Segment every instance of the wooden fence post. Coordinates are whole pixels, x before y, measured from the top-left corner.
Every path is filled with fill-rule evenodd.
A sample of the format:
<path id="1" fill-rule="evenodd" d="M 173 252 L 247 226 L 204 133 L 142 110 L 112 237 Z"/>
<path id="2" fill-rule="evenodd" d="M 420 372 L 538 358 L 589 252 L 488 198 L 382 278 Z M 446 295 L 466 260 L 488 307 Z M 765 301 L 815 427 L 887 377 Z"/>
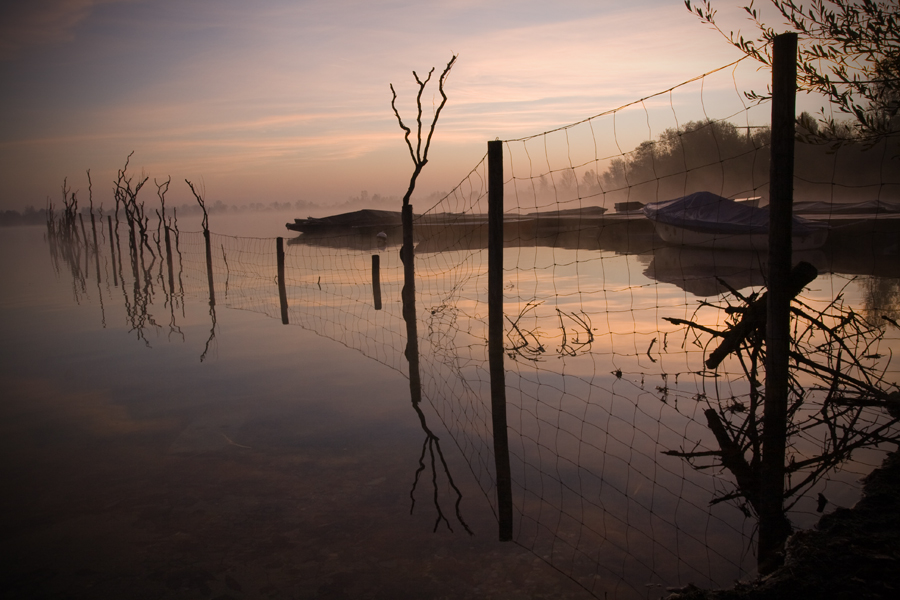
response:
<path id="1" fill-rule="evenodd" d="M 491 390 L 492 419 L 497 489 L 499 532 L 499 541 L 511 541 L 513 523 L 512 514 L 511 473 L 510 465 L 507 424 L 503 338 L 503 212 L 504 208 L 503 187 L 503 147 L 501 141 L 489 141 L 488 145 L 489 231 L 489 267 L 489 355 Z"/>
<path id="2" fill-rule="evenodd" d="M 792 297 L 790 288 L 794 149 L 797 37 L 794 32 L 775 36 L 773 54 L 770 189 L 769 213 L 768 288 L 766 339 L 766 370 L 762 458 L 760 478 L 760 511 L 758 567 L 760 574 L 770 573 L 784 561 L 781 551 L 791 529 L 783 509 L 787 420 L 790 334 L 790 305 Z"/>
<path id="3" fill-rule="evenodd" d="M 288 308 L 285 277 L 285 262 L 284 241 L 282 237 L 276 237 L 276 244 L 277 266 L 277 276 L 282 323 L 286 325 L 289 324 Z"/>

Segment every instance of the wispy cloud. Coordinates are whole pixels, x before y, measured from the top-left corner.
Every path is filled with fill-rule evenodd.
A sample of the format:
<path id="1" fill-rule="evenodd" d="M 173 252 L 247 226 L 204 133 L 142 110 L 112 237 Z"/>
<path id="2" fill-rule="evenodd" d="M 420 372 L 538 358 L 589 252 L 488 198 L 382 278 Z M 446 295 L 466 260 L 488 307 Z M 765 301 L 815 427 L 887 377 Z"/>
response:
<path id="1" fill-rule="evenodd" d="M 733 59 L 735 51 L 671 0 L 636 0 L 628 4 L 598 0 L 566 0 L 550 5 L 544 0 L 453 1 L 271 0 L 250 4 L 237 0 L 155 0 L 122 7 L 101 5 L 123 0 L 38 0 L 21 8 L 4 8 L 0 51 L 13 84 L 0 105 L 7 119 L 0 127 L 0 176 L 20 181 L 16 193 L 34 190 L 74 170 L 115 165 L 132 149 L 156 172 L 197 171 L 229 181 L 229 190 L 237 189 L 238 180 L 295 181 L 302 172 L 303 185 L 322 190 L 344 186 L 379 189 L 359 182 L 366 177 L 403 184 L 407 180 L 408 158 L 390 103 L 390 82 L 398 89 L 400 112 L 407 121 L 415 119 L 415 85 L 411 71 L 441 70 L 454 51 L 461 55 L 446 88 L 451 99 L 442 115 L 427 175 L 451 179 L 450 170 L 464 171 L 482 156 L 486 139 L 524 137 L 580 120 L 668 87 Z M 428 115 L 436 88 L 432 82 L 424 99 Z"/>
<path id="2" fill-rule="evenodd" d="M 74 37 L 74 29 L 92 13 L 99 5 L 131 1 L 129 0 L 30 0 L 3 2 L 0 6 L 0 60 L 7 60 L 15 57 L 24 50 L 47 44 L 71 41 Z"/>

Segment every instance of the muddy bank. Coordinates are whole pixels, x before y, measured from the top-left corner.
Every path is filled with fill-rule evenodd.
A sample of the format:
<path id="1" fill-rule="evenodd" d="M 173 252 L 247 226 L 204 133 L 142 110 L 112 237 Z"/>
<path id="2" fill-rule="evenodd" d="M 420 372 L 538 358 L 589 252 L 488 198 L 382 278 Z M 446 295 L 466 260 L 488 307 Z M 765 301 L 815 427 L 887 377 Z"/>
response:
<path id="1" fill-rule="evenodd" d="M 753 600 L 818 598 L 891 599 L 900 597 L 900 451 L 888 455 L 882 465 L 865 479 L 863 498 L 851 509 L 839 509 L 823 517 L 815 529 L 796 533 L 788 540 L 784 566 L 764 579 L 749 583 L 739 583 L 731 590 L 706 590 L 690 587 L 670 595 L 668 600 Z"/>

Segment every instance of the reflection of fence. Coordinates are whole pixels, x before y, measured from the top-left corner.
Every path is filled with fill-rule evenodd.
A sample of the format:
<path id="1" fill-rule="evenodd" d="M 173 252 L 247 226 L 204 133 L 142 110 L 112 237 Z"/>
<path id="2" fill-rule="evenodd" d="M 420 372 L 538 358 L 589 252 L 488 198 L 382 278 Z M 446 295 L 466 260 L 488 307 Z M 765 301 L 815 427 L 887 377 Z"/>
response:
<path id="1" fill-rule="evenodd" d="M 682 326 L 698 307 L 685 291 L 705 297 L 764 283 L 767 256 L 756 252 L 716 252 L 663 245 L 646 219 L 633 211 L 644 203 L 705 190 L 766 204 L 769 194 L 769 116 L 746 104 L 733 83 L 739 64 L 730 72 L 714 73 L 613 111 L 547 133 L 504 142 L 508 171 L 504 235 L 508 251 L 505 266 L 506 376 L 515 512 L 515 540 L 596 594 L 646 595 L 644 586 L 682 581 L 725 583 L 755 568 L 750 538 L 759 497 L 773 499 L 775 528 L 780 526 L 781 491 L 761 495 L 743 485 L 759 486 L 762 480 L 757 427 L 759 397 L 754 378 L 766 379 L 758 367 L 748 373 L 741 354 L 709 373 L 703 363 L 708 348 Z M 798 208 L 832 224 L 832 245 L 796 258 L 814 262 L 820 271 L 896 276 L 897 215 L 875 210 L 870 214 L 846 216 L 849 201 L 889 199 L 900 183 L 879 164 L 864 166 L 863 149 L 850 143 L 835 153 L 823 146 L 798 147 Z M 850 457 L 847 447 L 872 448 L 897 436 L 896 418 L 885 409 L 895 370 L 875 388 L 877 411 L 833 406 L 834 391 L 842 385 L 835 375 L 828 398 L 805 376 L 789 400 L 788 464 L 775 472 L 784 482 L 792 521 L 808 527 L 838 486 L 832 467 Z M 443 202 L 429 210 L 419 222 L 438 235 L 421 234 L 424 249 L 468 248 L 477 253 L 487 244 L 484 228 L 440 227 L 451 216 L 458 223 L 477 221 L 483 208 L 484 172 L 483 163 Z M 885 365 L 884 348 L 896 347 L 898 339 L 883 337 L 898 296 L 869 309 L 879 321 L 865 342 L 836 350 L 839 362 L 860 352 L 872 374 Z M 472 439 L 461 423 L 487 423 L 487 415 L 442 399 L 437 408 L 458 438 Z M 482 485 L 493 496 L 488 447 L 471 446 L 469 464 L 483 468 Z M 622 143 L 635 130 L 622 125 L 640 122 L 647 134 L 642 143 Z M 834 288 L 807 303 L 823 311 L 839 293 Z M 683 462 L 666 458 L 708 458 L 697 473 L 687 474 Z M 682 99 L 695 92 L 703 113 L 696 121 Z M 715 335 L 726 326 L 721 316 L 696 324 Z M 897 137 L 882 140 L 875 154 L 897 147 Z M 795 411 L 805 402 L 814 403 L 805 418 Z M 814 205 L 825 188 L 831 202 Z M 706 107 L 726 107 L 715 118 Z M 721 94 L 732 88 L 731 108 Z M 808 418 L 810 410 L 820 409 L 822 417 Z M 836 281 L 826 276 L 815 285 Z"/>
<path id="2" fill-rule="evenodd" d="M 738 65 L 566 128 L 503 143 L 506 163 L 503 286 L 505 370 L 513 507 L 513 539 L 599 597 L 659 597 L 664 587 L 688 583 L 724 585 L 755 570 L 752 541 L 756 522 L 732 472 L 700 459 L 722 452 L 706 411 L 713 409 L 723 424 L 740 428 L 756 390 L 736 356 L 724 362 L 713 376 L 703 364 L 710 348 L 678 319 L 713 330 L 723 329 L 727 317 L 701 302 L 732 289 L 758 288 L 763 284 L 765 258 L 754 252 L 714 252 L 662 245 L 646 219 L 632 211 L 636 203 L 707 189 L 729 196 L 767 196 L 765 120 L 733 90 Z M 488 172 L 484 160 L 442 201 L 415 218 L 416 294 L 422 395 L 439 415 L 498 514 L 488 352 Z M 371 232 L 341 232 L 290 239 L 280 266 L 277 240 L 210 235 L 215 306 L 210 306 L 214 335 L 216 306 L 252 311 L 318 332 L 400 372 L 407 372 L 405 328 L 400 300 L 403 277 L 395 230 L 382 242 Z M 174 241 L 172 278 L 158 244 L 154 257 L 139 243 L 131 261 L 125 232 L 111 236 L 107 225 L 96 244 L 82 228 L 79 243 L 54 254 L 72 269 L 81 294 L 92 273 L 122 289 L 132 330 L 176 324 L 185 298 L 210 301 L 204 234 L 181 232 Z M 824 274 L 800 298 L 814 308 L 828 308 L 841 288 L 845 301 L 889 328 L 866 353 L 867 365 L 885 365 L 891 351 L 900 349 L 897 331 L 898 263 L 881 259 L 893 250 L 870 235 L 852 252 L 843 228 L 837 230 L 838 245 L 804 256 Z M 878 453 L 861 446 L 843 473 L 823 472 L 792 500 L 790 517 L 798 527 L 812 524 L 823 497 L 835 506 L 852 503 L 854 479 L 877 462 Z M 820 451 L 826 439 L 812 427 L 799 433 L 788 457 L 798 463 Z M 880 406 L 862 406 L 857 420 L 872 432 L 892 419 Z M 833 201 L 852 188 L 841 168 L 823 176 Z M 875 190 L 883 201 L 897 183 L 881 172 L 878 187 L 864 180 L 851 185 L 856 192 Z M 853 147 L 829 155 L 830 165 L 857 164 L 859 151 Z M 625 122 L 645 123 L 640 140 L 626 141 Z M 372 255 L 379 257 L 380 309 L 373 290 Z M 824 189 L 805 174 L 800 160 L 801 189 Z M 865 226 L 883 227 L 893 218 L 880 213 Z M 721 106 L 720 117 L 697 109 L 696 94 L 702 107 Z M 864 226 L 848 217 L 839 222 L 848 231 Z M 832 273 L 881 275 L 853 281 Z M 895 429 L 878 433 L 883 439 L 897 438 Z M 803 147 L 800 151 L 814 157 L 819 150 Z M 897 381 L 896 365 L 885 379 Z M 816 393 L 801 410 L 809 413 Z"/>
<path id="3" fill-rule="evenodd" d="M 741 498 L 710 504 L 735 492 L 730 473 L 711 469 L 696 471 L 671 451 L 715 451 L 717 447 L 704 413 L 716 393 L 732 408 L 747 400 L 749 390 L 732 363 L 725 366 L 715 380 L 701 376 L 705 352 L 684 329 L 664 318 L 692 319 L 710 327 L 721 327 L 721 316 L 695 316 L 697 297 L 676 285 L 651 278 L 650 254 L 624 254 L 595 247 L 596 241 L 543 246 L 539 238 L 507 240 L 504 336 L 514 510 L 513 539 L 599 596 L 606 590 L 622 597 L 645 595 L 644 584 L 723 583 L 754 570 L 751 541 L 755 521 L 745 517 Z M 419 228 L 417 267 L 422 391 L 464 454 L 488 498 L 495 498 L 487 339 L 487 250 L 471 242 L 480 235 L 478 223 L 441 229 L 442 252 L 428 252 L 428 227 Z M 285 246 L 285 285 L 289 321 L 344 344 L 400 372 L 406 372 L 405 339 L 400 299 L 402 270 L 396 245 L 379 248 L 375 239 L 356 235 L 302 238 Z M 137 279 L 131 275 L 127 250 L 123 270 L 109 256 L 108 230 L 101 230 L 97 255 L 83 245 L 74 255 L 80 281 L 91 281 L 99 262 L 105 286 L 119 280 L 133 329 L 178 325 L 179 307 L 185 301 L 209 301 L 203 233 L 180 232 L 175 253 L 175 290 L 170 290 L 165 261 L 145 254 Z M 216 307 L 247 310 L 282 319 L 276 241 L 211 234 Z M 851 501 L 840 481 L 854 479 L 869 466 L 865 464 L 811 486 L 790 515 L 798 524 L 809 525 L 815 516 L 818 493 L 844 506 Z M 374 307 L 371 255 L 379 255 L 383 308 Z M 832 300 L 829 291 L 804 294 L 804 300 L 820 307 Z M 804 432 L 797 453 L 814 450 L 815 432 Z M 858 303 L 866 289 L 850 286 L 849 299 Z M 876 459 L 863 452 L 853 458 L 874 463 Z M 452 229 L 463 241 L 447 244 Z M 867 418 L 879 420 L 878 409 L 870 407 Z M 421 221 L 436 223 L 438 217 L 426 215 Z M 884 343 L 896 348 L 896 337 Z"/>

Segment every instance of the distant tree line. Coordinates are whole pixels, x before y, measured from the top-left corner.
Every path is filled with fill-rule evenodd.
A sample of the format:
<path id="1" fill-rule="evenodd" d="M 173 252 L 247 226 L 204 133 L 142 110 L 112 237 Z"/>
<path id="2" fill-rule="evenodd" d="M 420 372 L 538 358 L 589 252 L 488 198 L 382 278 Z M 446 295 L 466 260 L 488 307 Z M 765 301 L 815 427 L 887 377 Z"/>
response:
<path id="1" fill-rule="evenodd" d="M 371 195 L 365 190 L 358 195 L 351 196 L 344 202 L 333 204 L 326 204 L 302 200 L 291 202 L 253 202 L 237 205 L 229 205 L 219 200 L 206 207 L 210 214 L 237 214 L 261 212 L 284 212 L 294 210 L 300 212 L 310 212 L 318 214 L 344 212 L 365 208 L 371 208 L 389 210 L 397 210 L 401 205 L 401 197 L 394 195 L 386 196 L 375 193 Z M 9 210 L 0 212 L 0 226 L 44 225 L 47 220 L 47 209 L 30 206 L 21 211 Z M 174 207 L 179 215 L 200 215 L 203 209 L 196 203 L 185 203 Z M 443 192 L 433 192 L 423 199 L 424 205 L 435 203 L 447 194 Z M 90 209 L 84 207 L 78 210 L 87 215 Z M 298 213 L 298 217 L 307 216 Z"/>
<path id="2" fill-rule="evenodd" d="M 15 210 L 8 210 L 0 212 L 0 226 L 44 225 L 47 220 L 47 211 L 45 208 L 37 209 L 33 207 L 27 207 L 22 213 Z"/>
<path id="3" fill-rule="evenodd" d="M 614 203 L 629 201 L 649 202 L 674 198 L 703 190 L 732 198 L 766 196 L 770 161 L 770 126 L 740 126 L 728 121 L 701 120 L 689 122 L 680 127 L 666 129 L 656 139 L 643 142 L 634 149 L 619 156 L 542 176 L 535 182 L 534 193 L 540 199 L 566 200 L 578 197 L 587 204 L 597 204 L 611 208 Z M 844 136 L 840 144 L 831 143 L 820 135 L 818 122 L 807 112 L 797 118 L 795 156 L 795 200 L 853 201 L 900 198 L 900 135 L 887 135 L 874 142 L 870 136 L 862 134 L 850 123 L 835 125 Z"/>
<path id="4" fill-rule="evenodd" d="M 609 191 L 632 190 L 633 200 L 666 199 L 701 189 L 707 189 L 726 196 L 751 195 L 768 179 L 769 164 L 767 148 L 770 136 L 769 126 L 741 127 L 726 121 L 690 121 L 681 127 L 665 129 L 655 141 L 645 141 L 628 154 L 612 159 L 608 168 L 596 178 L 593 188 Z"/>
<path id="5" fill-rule="evenodd" d="M 757 39 L 746 36 L 739 31 L 727 33 L 716 24 L 716 11 L 708 0 L 700 0 L 693 6 L 690 0 L 684 0 L 687 9 L 720 32 L 732 45 L 767 67 L 772 65 L 772 43 L 776 35 L 786 26 L 798 35 L 798 86 L 800 91 L 820 93 L 838 112 L 845 114 L 845 120 L 836 119 L 823 108 L 818 119 L 819 128 L 814 132 L 821 140 L 832 141 L 850 140 L 856 142 L 863 139 L 871 143 L 900 132 L 900 4 L 895 0 L 886 2 L 873 0 L 813 0 L 808 7 L 793 0 L 768 0 L 770 4 L 782 18 L 777 30 L 766 23 L 753 1 L 743 9 L 756 29 Z M 747 92 L 750 99 L 769 98 L 769 93 Z"/>

